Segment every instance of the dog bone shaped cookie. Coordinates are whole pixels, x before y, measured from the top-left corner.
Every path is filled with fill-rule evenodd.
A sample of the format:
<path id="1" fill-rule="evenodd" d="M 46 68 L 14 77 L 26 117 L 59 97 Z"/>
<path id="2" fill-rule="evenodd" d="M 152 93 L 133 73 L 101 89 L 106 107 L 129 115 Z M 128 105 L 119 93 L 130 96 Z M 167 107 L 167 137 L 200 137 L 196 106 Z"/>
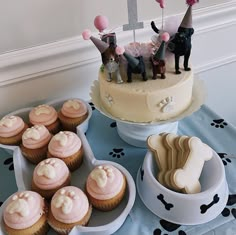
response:
<path id="1" fill-rule="evenodd" d="M 201 191 L 201 186 L 199 180 L 204 163 L 206 161 L 210 160 L 212 157 L 212 149 L 208 146 L 206 144 L 202 143 L 200 139 L 196 137 L 192 137 L 186 140 L 186 141 L 188 145 L 187 147 L 189 148 L 188 157 L 185 163 L 182 168 L 176 169 L 173 175 L 173 181 L 178 188 L 182 189 L 187 193 L 197 193 Z"/>
<path id="2" fill-rule="evenodd" d="M 174 143 L 175 139 L 179 136 L 178 135 L 171 133 L 168 134 L 163 136 L 163 143 L 165 147 L 167 150 L 167 164 L 168 168 L 166 172 L 165 171 L 164 180 L 165 182 L 168 187 L 170 188 L 174 187 L 171 184 L 170 176 L 172 171 L 176 169 L 177 159 L 177 152 Z"/>
<path id="3" fill-rule="evenodd" d="M 167 169 L 167 159 L 166 157 L 167 151 L 163 144 L 163 136 L 167 134 L 162 133 L 164 134 L 157 135 L 153 135 L 149 136 L 147 140 L 147 144 L 149 148 L 154 154 L 156 162 L 158 166 L 159 171 L 158 172 L 157 178 L 160 183 L 165 186 L 166 185 L 164 181 L 164 175 Z"/>

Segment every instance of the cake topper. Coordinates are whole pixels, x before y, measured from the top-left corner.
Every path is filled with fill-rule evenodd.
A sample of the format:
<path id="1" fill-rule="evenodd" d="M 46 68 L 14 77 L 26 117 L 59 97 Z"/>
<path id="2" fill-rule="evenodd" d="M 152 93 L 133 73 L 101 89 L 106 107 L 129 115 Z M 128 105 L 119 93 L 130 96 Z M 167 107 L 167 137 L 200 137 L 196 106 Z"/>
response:
<path id="1" fill-rule="evenodd" d="M 147 81 L 146 71 L 143 57 L 142 55 L 134 56 L 133 56 L 125 51 L 122 47 L 117 47 L 116 49 L 116 53 L 123 54 L 123 55 L 126 59 L 128 63 L 127 66 L 127 81 L 128 83 L 132 82 L 132 74 L 141 74 L 143 79 L 143 81 Z"/>
<path id="2" fill-rule="evenodd" d="M 107 16 L 99 15 L 95 17 L 94 22 L 94 26 L 98 29 L 101 40 L 109 44 L 110 47 L 116 47 L 116 34 L 113 32 L 105 32 L 104 30 L 108 27 L 109 23 Z"/>
<path id="3" fill-rule="evenodd" d="M 124 31 L 133 30 L 133 39 L 134 43 L 136 41 L 135 30 L 136 29 L 144 28 L 143 27 L 143 22 L 138 22 L 137 4 L 137 0 L 127 0 L 128 12 L 128 17 L 129 23 L 125 25 L 123 25 L 123 29 Z"/>
<path id="4" fill-rule="evenodd" d="M 161 78 L 164 79 L 165 77 L 165 73 L 166 69 L 165 64 L 165 54 L 166 48 L 165 44 L 169 39 L 170 37 L 168 33 L 166 32 L 161 35 L 162 41 L 162 42 L 159 48 L 154 53 L 151 57 L 150 59 L 152 67 L 153 72 L 153 76 L 152 79 L 157 79 L 157 74 L 161 74 Z"/>
<path id="5" fill-rule="evenodd" d="M 119 55 L 115 52 L 116 45 L 112 44 L 114 43 L 109 44 L 106 42 L 97 38 L 92 36 L 90 30 L 84 30 L 82 34 L 83 38 L 86 40 L 91 40 L 100 52 L 101 54 L 102 62 L 104 66 L 105 70 L 107 74 L 107 80 L 108 82 L 112 81 L 113 74 L 115 74 L 116 79 L 117 83 L 123 83 L 123 81 L 121 77 L 119 67 L 120 59 Z"/>
<path id="6" fill-rule="evenodd" d="M 192 26 L 192 6 L 196 3 L 200 1 L 198 0 L 187 0 L 186 2 L 189 6 L 180 25 L 176 34 L 171 38 L 169 43 L 168 44 L 168 48 L 175 56 L 175 71 L 176 75 L 181 73 L 179 69 L 179 62 L 180 56 L 184 56 L 184 70 L 186 71 L 190 71 L 191 69 L 188 65 L 189 58 L 191 53 L 191 46 L 192 48 L 191 41 L 191 36 L 193 35 L 194 31 L 193 27 Z"/>
<path id="7" fill-rule="evenodd" d="M 154 21 L 151 21 L 151 27 L 156 34 L 162 34 L 164 31 L 164 9 L 165 5 L 164 0 L 156 0 L 157 3 L 159 3 L 160 7 L 162 10 L 162 22 L 161 33 L 160 31 L 156 26 Z M 161 42 L 161 38 L 160 36 L 162 35 L 154 35 L 152 38 L 153 43 L 156 44 L 158 43 L 156 42 Z"/>

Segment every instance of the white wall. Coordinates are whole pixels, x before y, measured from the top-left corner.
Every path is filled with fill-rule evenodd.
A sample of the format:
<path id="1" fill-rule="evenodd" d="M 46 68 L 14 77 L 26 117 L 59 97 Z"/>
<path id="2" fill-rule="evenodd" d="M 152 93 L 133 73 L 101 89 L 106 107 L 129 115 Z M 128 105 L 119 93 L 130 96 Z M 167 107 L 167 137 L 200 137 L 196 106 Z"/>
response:
<path id="1" fill-rule="evenodd" d="M 0 25 L 1 33 L 0 54 L 7 51 L 17 50 L 60 40 L 80 35 L 85 28 L 90 28 L 95 31 L 93 24 L 93 20 L 96 15 L 101 14 L 106 15 L 109 19 L 110 22 L 109 29 L 128 23 L 127 8 L 127 1 L 125 0 L 120 1 L 114 0 L 32 0 L 22 0 L 18 1 L 14 0 L 0 0 Z M 155 0 L 137 0 L 138 4 L 138 8 L 139 20 L 143 21 L 157 18 L 161 16 L 161 10 Z M 166 0 L 165 16 L 184 12 L 186 8 L 185 0 Z M 196 9 L 228 1 L 223 0 L 203 0 L 195 6 Z"/>
<path id="2" fill-rule="evenodd" d="M 235 91 L 236 83 L 235 79 L 236 69 L 236 62 L 221 66 L 211 70 L 208 70 L 199 74 L 199 77 L 204 80 L 207 90 L 207 96 L 206 103 L 211 109 L 217 113 L 224 119 L 232 124 L 236 126 L 236 118 L 235 103 L 236 97 Z"/>
<path id="3" fill-rule="evenodd" d="M 27 49 L 4 54 L 0 54 L 0 116 L 23 107 L 27 107 L 36 103 L 42 103 L 56 98 L 60 98 L 77 96 L 88 100 L 91 83 L 97 78 L 98 69 L 101 63 L 100 54 L 90 41 L 85 41 L 80 37 L 73 37 L 71 38 Z M 206 103 L 210 105 L 215 111 L 223 115 L 226 120 L 236 125 L 236 117 L 235 112 L 230 105 L 236 97 L 234 90 L 236 86 L 236 81 L 233 75 L 236 74 L 236 44 L 233 42 L 236 37 L 236 1 L 231 1 L 227 3 L 199 9 L 194 12 L 195 28 L 195 32 L 193 40 L 193 47 L 192 60 L 195 71 L 205 82 L 208 90 L 208 97 Z M 142 40 L 147 40 L 153 32 L 147 25 L 144 29 L 139 32 L 138 37 Z M 129 33 L 119 31 L 119 36 L 120 44 L 124 44 L 131 40 Z M 155 22 L 161 22 L 158 17 Z"/>

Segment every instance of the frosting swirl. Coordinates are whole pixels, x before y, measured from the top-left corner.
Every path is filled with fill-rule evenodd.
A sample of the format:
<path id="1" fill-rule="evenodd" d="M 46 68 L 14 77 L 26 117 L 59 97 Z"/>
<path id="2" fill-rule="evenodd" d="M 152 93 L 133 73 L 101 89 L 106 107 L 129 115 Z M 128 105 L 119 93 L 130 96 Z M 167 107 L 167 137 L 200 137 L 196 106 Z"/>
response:
<path id="1" fill-rule="evenodd" d="M 17 229 L 24 229 L 29 227 L 36 223 L 40 218 L 44 212 L 44 208 L 45 206 L 43 198 L 37 193 L 32 191 L 21 191 L 23 192 L 18 192 L 12 195 L 7 204 L 4 210 L 3 215 L 4 221 L 10 228 Z"/>
<path id="2" fill-rule="evenodd" d="M 29 114 L 29 118 L 31 123 L 35 125 L 43 125 L 47 126 L 53 123 L 57 120 L 58 114 L 57 116 L 57 112 L 53 107 L 49 105 L 43 104 L 44 105 L 40 105 L 32 109 Z"/>
<path id="3" fill-rule="evenodd" d="M 123 175 L 118 169 L 111 165 L 100 165 L 102 166 L 97 166 L 89 175 L 87 179 L 86 186 L 87 192 L 93 197 L 97 199 L 102 200 L 110 199 L 117 195 L 120 191 L 122 188 L 124 182 L 124 178 Z"/>
<path id="4" fill-rule="evenodd" d="M 73 100 L 69 100 L 64 103 L 61 109 L 62 114 L 67 117 L 72 118 L 77 118 L 82 116 L 86 114 L 87 112 L 87 108 L 86 104 L 82 101 L 78 99 L 71 99 Z"/>
<path id="5" fill-rule="evenodd" d="M 33 175 L 33 180 L 36 186 L 37 186 L 42 189 L 46 190 L 58 187 L 58 186 L 62 185 L 69 176 L 70 173 L 68 168 L 65 163 L 61 160 L 57 158 L 50 158 L 42 161 L 35 167 Z"/>
<path id="6" fill-rule="evenodd" d="M 22 136 L 22 143 L 24 147 L 31 149 L 35 149 L 40 148 L 48 144 L 52 136 L 48 130 L 44 125 L 35 125 L 30 128 L 27 128 L 24 132 Z"/>
<path id="7" fill-rule="evenodd" d="M 0 121 L 0 136 L 3 137 L 10 137 L 18 134 L 23 130 L 25 126 L 24 122 L 21 117 L 11 115 L 13 116 L 7 116 L 3 117 Z"/>
<path id="8" fill-rule="evenodd" d="M 87 197 L 84 193 L 83 191 L 76 187 L 72 186 L 68 186 L 61 189 L 60 189 L 55 193 L 51 201 L 51 210 L 54 217 L 59 221 L 65 223 L 74 223 L 81 220 L 87 213 L 89 209 L 89 203 Z"/>
<path id="9" fill-rule="evenodd" d="M 74 133 L 70 131 L 60 131 L 60 132 L 53 136 L 49 143 L 48 148 L 49 153 L 55 157 L 64 158 L 68 157 L 79 151 L 82 145 L 80 138 Z"/>

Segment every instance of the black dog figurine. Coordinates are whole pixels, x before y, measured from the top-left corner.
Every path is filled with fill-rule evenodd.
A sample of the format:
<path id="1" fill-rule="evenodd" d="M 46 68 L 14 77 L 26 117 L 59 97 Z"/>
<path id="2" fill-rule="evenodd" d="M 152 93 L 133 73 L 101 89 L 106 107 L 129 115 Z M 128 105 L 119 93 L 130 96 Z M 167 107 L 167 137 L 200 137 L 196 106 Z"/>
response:
<path id="1" fill-rule="evenodd" d="M 127 82 L 132 82 L 132 74 L 141 74 L 143 79 L 143 81 L 147 81 L 146 71 L 144 61 L 143 56 L 140 56 L 134 57 L 125 52 L 124 54 L 123 54 L 126 59 L 128 63 L 127 68 Z"/>
<path id="2" fill-rule="evenodd" d="M 191 69 L 188 65 L 189 59 L 191 52 L 192 45 L 191 44 L 191 36 L 193 35 L 194 31 L 194 29 L 192 28 L 186 28 L 180 27 L 179 26 L 178 31 L 170 41 L 168 44 L 168 48 L 175 56 L 175 70 L 176 74 L 180 74 L 181 73 L 179 69 L 179 62 L 180 56 L 184 56 L 184 70 L 186 71 L 190 71 Z"/>

